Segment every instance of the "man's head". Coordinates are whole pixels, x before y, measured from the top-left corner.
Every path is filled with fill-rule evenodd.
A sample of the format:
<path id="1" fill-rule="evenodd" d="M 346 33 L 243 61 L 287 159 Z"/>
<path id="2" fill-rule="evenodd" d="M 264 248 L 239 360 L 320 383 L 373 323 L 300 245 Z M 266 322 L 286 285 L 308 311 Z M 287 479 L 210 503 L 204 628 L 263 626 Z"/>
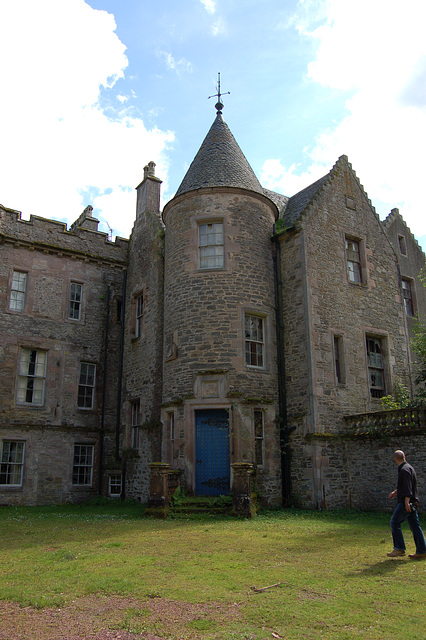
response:
<path id="1" fill-rule="evenodd" d="M 403 451 L 402 450 L 398 450 L 394 452 L 394 459 L 395 463 L 399 465 L 400 464 L 405 461 L 405 455 Z"/>

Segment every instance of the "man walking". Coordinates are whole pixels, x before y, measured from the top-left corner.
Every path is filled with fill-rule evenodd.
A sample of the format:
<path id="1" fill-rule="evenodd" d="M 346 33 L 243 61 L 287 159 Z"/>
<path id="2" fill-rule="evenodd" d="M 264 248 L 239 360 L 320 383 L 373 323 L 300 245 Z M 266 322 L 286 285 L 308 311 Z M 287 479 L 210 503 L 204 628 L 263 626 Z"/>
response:
<path id="1" fill-rule="evenodd" d="M 407 519 L 411 531 L 416 545 L 416 552 L 408 557 L 412 559 L 426 559 L 426 544 L 424 535 L 420 525 L 417 507 L 419 501 L 417 489 L 417 478 L 415 470 L 405 459 L 404 451 L 398 450 L 394 452 L 394 460 L 398 467 L 398 476 L 397 489 L 388 494 L 390 499 L 397 497 L 397 505 L 391 519 L 391 528 L 394 546 L 393 550 L 386 555 L 392 557 L 404 556 L 406 548 L 401 527 L 402 522 Z"/>

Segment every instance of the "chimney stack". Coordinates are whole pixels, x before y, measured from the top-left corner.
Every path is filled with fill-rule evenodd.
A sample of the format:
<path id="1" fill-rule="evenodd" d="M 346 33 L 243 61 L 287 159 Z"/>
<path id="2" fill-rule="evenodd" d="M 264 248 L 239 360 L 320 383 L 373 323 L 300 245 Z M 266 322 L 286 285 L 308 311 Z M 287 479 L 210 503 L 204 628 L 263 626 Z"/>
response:
<path id="1" fill-rule="evenodd" d="M 160 186 L 162 181 L 155 176 L 155 163 L 151 161 L 144 168 L 144 176 L 143 180 L 136 189 L 137 191 L 137 205 L 136 218 L 138 219 L 144 213 L 148 211 L 158 214 L 160 213 Z"/>

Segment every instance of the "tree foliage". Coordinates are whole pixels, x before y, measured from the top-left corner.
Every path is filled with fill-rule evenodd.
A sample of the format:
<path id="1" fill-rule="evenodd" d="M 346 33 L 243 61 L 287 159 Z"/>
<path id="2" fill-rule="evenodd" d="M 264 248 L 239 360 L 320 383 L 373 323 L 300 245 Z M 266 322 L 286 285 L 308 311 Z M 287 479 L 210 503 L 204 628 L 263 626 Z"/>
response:
<path id="1" fill-rule="evenodd" d="M 381 398 L 381 403 L 383 407 L 388 410 L 393 410 L 406 408 L 412 404 L 409 389 L 398 380 L 396 380 L 394 387 L 394 394 L 385 396 Z"/>

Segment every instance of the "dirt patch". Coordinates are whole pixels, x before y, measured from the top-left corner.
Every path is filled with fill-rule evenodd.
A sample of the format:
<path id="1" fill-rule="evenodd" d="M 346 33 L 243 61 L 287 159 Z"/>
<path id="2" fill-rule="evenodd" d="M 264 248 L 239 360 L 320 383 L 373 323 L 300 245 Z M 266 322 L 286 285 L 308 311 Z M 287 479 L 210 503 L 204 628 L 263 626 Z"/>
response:
<path id="1" fill-rule="evenodd" d="M 157 598 L 151 598 L 144 601 L 129 598 L 89 596 L 57 608 L 37 609 L 30 607 L 22 607 L 14 603 L 0 601 L 0 640 L 170 640 L 187 640 L 199 638 L 197 630 L 219 630 L 225 620 L 231 621 L 239 618 L 239 605 L 226 605 L 219 603 L 193 604 Z"/>

